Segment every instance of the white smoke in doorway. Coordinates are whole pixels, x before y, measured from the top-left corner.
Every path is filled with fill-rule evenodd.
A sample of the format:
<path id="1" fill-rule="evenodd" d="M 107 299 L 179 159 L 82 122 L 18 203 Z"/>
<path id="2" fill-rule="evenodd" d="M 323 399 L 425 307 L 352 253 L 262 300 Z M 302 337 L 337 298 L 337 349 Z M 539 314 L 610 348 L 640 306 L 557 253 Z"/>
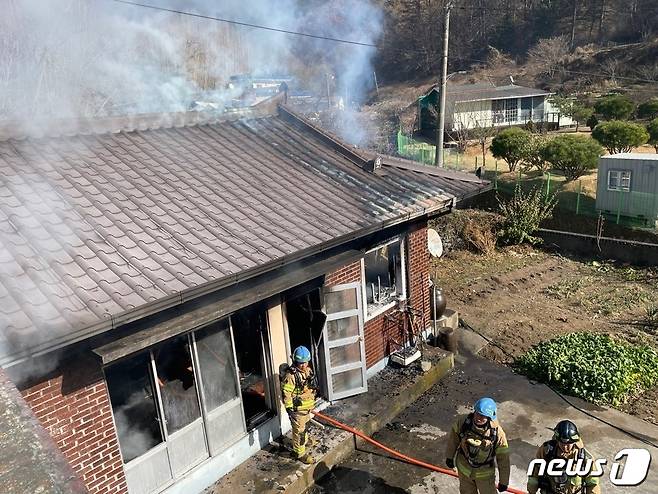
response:
<path id="1" fill-rule="evenodd" d="M 198 97 L 214 102 L 217 109 L 224 109 L 241 92 L 239 88 L 229 88 L 230 77 L 239 74 L 268 75 L 289 75 L 308 87 L 321 90 L 326 74 L 330 73 L 336 77 L 336 94 L 347 99 L 345 107 L 349 108 L 361 101 L 372 84 L 371 61 L 375 48 L 338 43 L 235 25 L 118 3 L 108 0 L 9 0 L 0 19 L 0 121 L 27 121 L 34 119 L 93 117 L 188 110 Z M 277 28 L 375 44 L 381 32 L 382 13 L 372 0 L 231 0 L 220 2 L 208 0 L 152 0 L 142 2 L 161 7 Z M 359 126 L 346 115 L 342 137 L 358 142 Z"/>

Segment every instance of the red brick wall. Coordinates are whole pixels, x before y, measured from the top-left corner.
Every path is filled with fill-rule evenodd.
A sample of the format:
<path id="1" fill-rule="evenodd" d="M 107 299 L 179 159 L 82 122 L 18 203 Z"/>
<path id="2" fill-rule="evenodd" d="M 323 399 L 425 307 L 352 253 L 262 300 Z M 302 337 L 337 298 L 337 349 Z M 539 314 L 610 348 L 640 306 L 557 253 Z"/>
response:
<path id="1" fill-rule="evenodd" d="M 424 313 L 425 328 L 429 327 L 430 315 L 430 298 L 429 287 L 430 265 L 430 256 L 427 243 L 427 225 L 413 232 L 408 235 L 408 256 L 407 254 L 408 283 L 407 292 L 410 297 L 410 303 L 412 307 Z"/>
<path id="2" fill-rule="evenodd" d="M 128 493 L 118 443 L 112 418 L 107 388 L 99 366 L 96 362 L 87 360 L 78 360 L 62 366 L 55 376 L 21 391 L 23 396 L 41 423 L 51 436 L 70 464 L 92 494 L 105 494 Z"/>
<path id="3" fill-rule="evenodd" d="M 430 312 L 429 305 L 429 253 L 427 247 L 427 225 L 409 234 L 405 253 L 408 285 L 407 292 L 412 307 L 425 313 L 425 328 L 429 323 Z M 388 311 L 366 322 L 364 329 L 367 368 L 371 367 L 396 349 L 394 341 L 402 344 L 402 325 L 388 316 L 394 311 L 394 307 Z M 361 281 L 361 262 L 357 261 L 327 275 L 325 279 L 325 286 L 332 286 L 345 283 Z"/>
<path id="4" fill-rule="evenodd" d="M 326 275 L 325 280 L 325 286 L 331 286 L 360 281 L 361 277 L 361 261 L 356 261 L 343 267 L 332 273 Z"/>

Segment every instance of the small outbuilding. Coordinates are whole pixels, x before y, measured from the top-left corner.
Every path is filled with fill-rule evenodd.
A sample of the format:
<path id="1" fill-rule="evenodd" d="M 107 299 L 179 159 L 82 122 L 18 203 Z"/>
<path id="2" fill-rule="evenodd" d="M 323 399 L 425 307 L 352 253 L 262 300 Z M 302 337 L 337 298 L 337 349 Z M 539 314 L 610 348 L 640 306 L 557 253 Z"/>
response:
<path id="1" fill-rule="evenodd" d="M 658 154 L 638 153 L 623 153 L 600 157 L 598 172 L 598 180 L 596 200 L 596 209 L 605 214 L 612 214 L 625 217 L 642 219 L 649 226 L 656 225 L 658 218 Z"/>

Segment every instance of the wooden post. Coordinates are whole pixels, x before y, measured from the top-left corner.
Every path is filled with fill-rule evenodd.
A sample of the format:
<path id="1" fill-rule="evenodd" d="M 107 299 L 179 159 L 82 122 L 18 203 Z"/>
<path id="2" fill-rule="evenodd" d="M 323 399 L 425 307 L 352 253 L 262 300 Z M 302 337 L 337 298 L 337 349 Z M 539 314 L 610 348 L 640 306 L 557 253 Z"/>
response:
<path id="1" fill-rule="evenodd" d="M 499 161 L 495 160 L 495 165 L 494 184 L 494 190 L 496 191 L 498 190 L 497 185 L 498 167 L 498 162 Z"/>

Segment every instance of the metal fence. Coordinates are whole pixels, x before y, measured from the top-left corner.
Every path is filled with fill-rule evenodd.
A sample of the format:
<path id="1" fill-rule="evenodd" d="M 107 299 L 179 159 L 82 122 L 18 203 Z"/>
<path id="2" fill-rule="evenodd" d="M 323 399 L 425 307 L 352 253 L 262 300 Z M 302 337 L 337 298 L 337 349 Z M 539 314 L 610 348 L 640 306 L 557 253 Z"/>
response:
<path id="1" fill-rule="evenodd" d="M 485 170 L 483 178 L 491 181 L 495 189 L 512 195 L 518 182 L 524 191 L 538 186 L 542 188 L 547 198 L 549 194 L 556 194 L 558 208 L 580 215 L 595 217 L 602 215 L 609 221 L 628 227 L 658 230 L 658 194 L 654 194 L 626 191 L 618 191 L 614 209 L 601 211 L 596 208 L 596 191 L 585 191 L 581 180 L 574 191 L 564 189 L 564 182 L 556 181 L 549 172 L 534 177 L 524 176 L 519 170 L 515 180 L 501 180 L 502 170 L 499 171 L 499 163 L 496 161 L 494 170 Z M 415 140 L 399 131 L 397 135 L 397 150 L 399 155 L 429 165 L 435 165 L 436 147 L 432 144 Z M 465 171 L 474 171 L 479 165 L 475 157 L 475 165 L 467 163 L 457 150 L 444 149 L 444 168 Z"/>
<path id="2" fill-rule="evenodd" d="M 436 151 L 436 146 L 422 141 L 418 141 L 398 131 L 397 138 L 397 151 L 400 156 L 429 165 L 435 165 Z M 462 155 L 455 149 L 443 148 L 443 160 L 444 168 L 450 169 L 461 170 L 465 167 L 471 169 L 464 161 Z"/>
<path id="3" fill-rule="evenodd" d="M 540 176 L 531 179 L 522 176 L 521 171 L 517 175 L 516 180 L 500 180 L 497 169 L 492 172 L 487 172 L 485 177 L 493 182 L 494 190 L 499 190 L 508 194 L 513 194 L 517 184 L 525 191 L 540 186 L 545 197 L 555 194 L 558 208 L 580 215 L 595 217 L 604 216 L 607 220 L 626 227 L 658 230 L 658 194 L 645 193 L 628 191 L 617 191 L 614 209 L 602 210 L 596 208 L 596 190 L 593 195 L 584 190 L 582 180 L 578 181 L 575 190 L 565 190 L 562 183 L 555 181 L 550 172 L 546 172 Z M 639 214 L 633 212 L 643 212 Z"/>

